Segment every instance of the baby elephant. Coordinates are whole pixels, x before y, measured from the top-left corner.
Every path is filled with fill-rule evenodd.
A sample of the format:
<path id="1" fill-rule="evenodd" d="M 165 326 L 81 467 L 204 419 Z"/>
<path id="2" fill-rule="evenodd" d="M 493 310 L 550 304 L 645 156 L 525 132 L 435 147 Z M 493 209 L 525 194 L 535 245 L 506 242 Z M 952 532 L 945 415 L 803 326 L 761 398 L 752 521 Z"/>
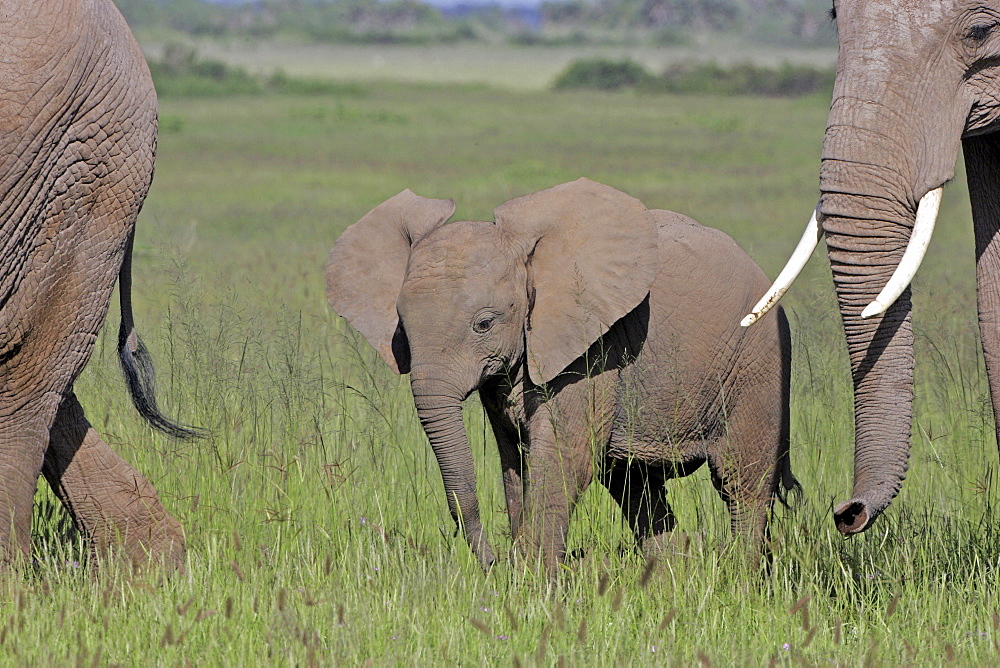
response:
<path id="1" fill-rule="evenodd" d="M 733 534 L 746 538 L 752 564 L 767 550 L 767 525 L 772 501 L 797 485 L 788 464 L 790 336 L 784 314 L 777 308 L 752 329 L 738 324 L 770 282 L 761 270 L 727 235 L 672 212 L 647 210 L 638 200 L 612 188 L 582 179 L 509 201 L 495 210 L 495 222 L 446 222 L 456 209 L 450 200 L 426 199 L 406 190 L 377 207 L 341 235 L 329 257 L 326 274 L 328 301 L 368 340 L 395 371 L 409 374 L 416 409 L 440 467 L 450 510 L 484 568 L 496 560 L 481 523 L 472 454 L 462 419 L 461 402 L 478 389 L 498 444 L 510 523 L 517 550 L 553 572 L 564 555 L 569 518 L 576 501 L 596 473 L 620 506 L 647 554 L 662 550 L 675 521 L 665 497 L 664 480 L 689 474 L 708 461 L 714 483 L 730 511 Z"/>

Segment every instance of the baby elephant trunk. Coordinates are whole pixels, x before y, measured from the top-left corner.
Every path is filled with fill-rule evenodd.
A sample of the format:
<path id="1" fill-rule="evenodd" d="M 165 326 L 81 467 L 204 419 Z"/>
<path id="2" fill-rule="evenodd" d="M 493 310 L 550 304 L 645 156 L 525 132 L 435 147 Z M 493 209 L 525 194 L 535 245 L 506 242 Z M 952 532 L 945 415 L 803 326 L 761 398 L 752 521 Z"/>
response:
<path id="1" fill-rule="evenodd" d="M 484 569 L 489 569 L 495 561 L 494 552 L 484 532 L 479 512 L 475 472 L 471 449 L 462 418 L 461 397 L 443 394 L 433 381 L 411 378 L 411 387 L 418 415 L 435 455 L 441 472 L 449 509 L 453 518 L 462 531 Z"/>

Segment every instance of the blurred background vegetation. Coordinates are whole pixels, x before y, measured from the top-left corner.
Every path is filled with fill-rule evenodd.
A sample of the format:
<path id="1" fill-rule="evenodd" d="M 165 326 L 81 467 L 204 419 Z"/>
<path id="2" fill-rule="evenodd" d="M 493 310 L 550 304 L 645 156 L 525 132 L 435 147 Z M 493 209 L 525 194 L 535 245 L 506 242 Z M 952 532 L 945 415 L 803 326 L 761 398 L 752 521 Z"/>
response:
<path id="1" fill-rule="evenodd" d="M 388 78 L 438 83 L 476 80 L 505 88 L 615 89 L 630 88 L 646 93 L 692 93 L 791 97 L 831 91 L 834 75 L 835 31 L 824 0 L 432 0 L 437 5 L 415 0 L 119 0 L 120 7 L 145 48 L 161 95 L 210 95 L 291 91 L 290 87 L 312 86 L 316 93 L 326 92 L 330 81 Z"/>
<path id="2" fill-rule="evenodd" d="M 504 41 L 523 44 L 672 44 L 688 42 L 694 34 L 711 32 L 741 35 L 757 42 L 796 47 L 818 47 L 835 45 L 835 34 L 826 17 L 830 0 L 540 0 L 497 0 L 493 2 L 450 0 L 257 0 L 224 2 L 203 0 L 118 0 L 119 7 L 135 31 L 171 31 L 193 36 L 279 38 L 335 43 L 357 43 L 408 44 L 465 41 Z"/>

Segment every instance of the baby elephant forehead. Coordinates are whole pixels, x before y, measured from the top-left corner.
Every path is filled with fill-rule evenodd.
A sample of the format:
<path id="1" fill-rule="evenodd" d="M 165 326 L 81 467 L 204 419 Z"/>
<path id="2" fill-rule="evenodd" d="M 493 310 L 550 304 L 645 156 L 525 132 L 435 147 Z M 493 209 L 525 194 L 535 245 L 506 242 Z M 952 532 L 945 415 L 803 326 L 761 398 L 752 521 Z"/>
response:
<path id="1" fill-rule="evenodd" d="M 412 248 L 407 273 L 407 280 L 446 273 L 485 270 L 496 264 L 501 252 L 496 226 L 492 223 L 472 221 L 458 221 L 438 228 L 419 240 Z"/>

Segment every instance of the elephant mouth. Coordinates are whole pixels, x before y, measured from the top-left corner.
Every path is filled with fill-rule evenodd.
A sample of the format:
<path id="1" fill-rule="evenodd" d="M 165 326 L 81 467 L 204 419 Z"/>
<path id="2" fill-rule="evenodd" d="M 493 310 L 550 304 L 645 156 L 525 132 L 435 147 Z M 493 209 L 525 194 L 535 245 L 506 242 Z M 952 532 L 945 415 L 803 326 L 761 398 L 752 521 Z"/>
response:
<path id="1" fill-rule="evenodd" d="M 874 301 L 868 304 L 861 313 L 861 318 L 869 318 L 883 314 L 910 285 L 925 255 L 933 233 L 942 198 L 943 186 L 939 186 L 925 193 L 918 205 L 914 225 L 904 254 L 891 277 Z M 754 324 L 775 305 L 790 287 L 808 261 L 823 235 L 821 224 L 824 217 L 818 207 L 814 211 L 799 242 L 788 261 L 770 288 L 740 324 L 744 327 Z"/>

